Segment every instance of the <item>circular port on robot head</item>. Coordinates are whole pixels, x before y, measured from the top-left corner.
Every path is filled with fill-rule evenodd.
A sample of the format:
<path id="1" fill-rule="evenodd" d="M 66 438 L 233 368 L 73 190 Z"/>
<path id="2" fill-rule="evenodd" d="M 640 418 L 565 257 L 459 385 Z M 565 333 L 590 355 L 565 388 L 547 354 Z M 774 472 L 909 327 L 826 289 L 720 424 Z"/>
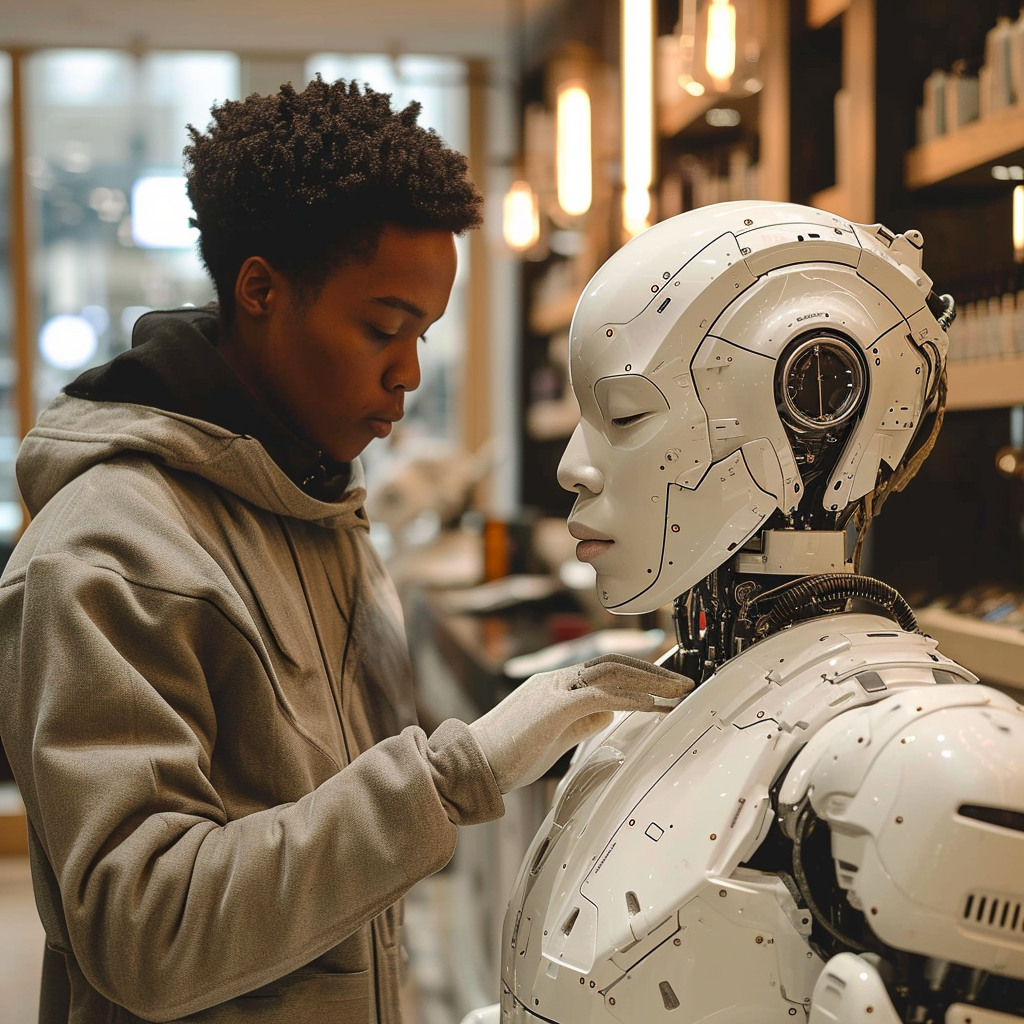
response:
<path id="1" fill-rule="evenodd" d="M 855 416 L 861 407 L 866 393 L 866 371 L 862 354 L 852 340 L 837 332 L 816 330 L 795 339 L 781 355 L 776 380 L 776 391 L 780 414 L 787 423 L 799 432 L 821 433 L 843 425 Z"/>

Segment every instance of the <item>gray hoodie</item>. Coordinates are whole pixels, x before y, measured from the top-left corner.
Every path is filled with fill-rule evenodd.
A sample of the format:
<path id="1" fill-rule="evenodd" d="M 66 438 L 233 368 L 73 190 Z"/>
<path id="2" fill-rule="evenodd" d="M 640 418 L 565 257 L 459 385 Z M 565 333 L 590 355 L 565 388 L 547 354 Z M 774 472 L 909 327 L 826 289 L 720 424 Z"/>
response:
<path id="1" fill-rule="evenodd" d="M 194 1020 L 198 1022 L 398 1021 L 399 925 L 396 902 L 416 881 L 443 867 L 453 853 L 458 825 L 491 820 L 503 812 L 502 800 L 482 753 L 464 723 L 447 721 L 429 739 L 415 724 L 411 677 L 398 602 L 385 570 L 369 544 L 360 463 L 353 463 L 347 489 L 336 502 L 318 501 L 292 482 L 254 438 L 182 414 L 126 402 L 96 401 L 62 395 L 43 415 L 18 454 L 19 481 L 33 520 L 0 579 L 0 732 L 28 811 L 33 878 L 48 945 L 42 1020 L 63 1022 Z"/>

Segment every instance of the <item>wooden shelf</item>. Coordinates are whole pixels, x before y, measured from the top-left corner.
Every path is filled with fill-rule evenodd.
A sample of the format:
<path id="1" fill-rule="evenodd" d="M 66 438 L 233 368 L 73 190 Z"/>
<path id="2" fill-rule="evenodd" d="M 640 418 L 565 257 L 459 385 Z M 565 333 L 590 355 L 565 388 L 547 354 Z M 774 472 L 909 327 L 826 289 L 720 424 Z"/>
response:
<path id="1" fill-rule="evenodd" d="M 982 171 L 982 180 L 990 180 L 986 166 L 1024 149 L 1024 104 L 1007 108 L 982 120 L 969 123 L 955 132 L 916 147 L 905 154 L 904 167 L 905 186 L 911 191 L 950 180 L 973 171 Z"/>
<path id="2" fill-rule="evenodd" d="M 998 408 L 1024 404 L 1024 354 L 1001 359 L 964 362 L 952 362 L 948 364 L 948 394 L 946 407 L 950 410 L 967 409 Z"/>
<path id="3" fill-rule="evenodd" d="M 1008 690 L 1016 697 L 1024 698 L 1024 633 L 1011 627 L 982 621 L 973 617 L 938 608 L 924 608 L 917 613 L 918 624 L 922 630 L 938 641 L 940 651 L 978 675 L 983 682 L 991 683 Z"/>

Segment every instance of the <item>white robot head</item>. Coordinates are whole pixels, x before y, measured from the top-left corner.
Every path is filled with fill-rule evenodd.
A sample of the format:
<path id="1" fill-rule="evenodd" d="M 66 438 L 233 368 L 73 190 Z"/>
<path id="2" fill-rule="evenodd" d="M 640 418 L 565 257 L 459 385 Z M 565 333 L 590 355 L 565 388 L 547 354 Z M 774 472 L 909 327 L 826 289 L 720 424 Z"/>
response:
<path id="1" fill-rule="evenodd" d="M 559 483 L 578 495 L 569 523 L 580 559 L 594 563 L 600 600 L 612 612 L 651 611 L 694 586 L 763 529 L 778 509 L 786 517 L 811 510 L 826 529 L 839 529 L 843 511 L 875 488 L 882 462 L 893 470 L 901 463 L 937 390 L 946 363 L 945 311 L 921 268 L 921 234 L 895 235 L 879 225 L 857 225 L 816 209 L 785 203 L 737 202 L 705 207 L 659 223 L 630 241 L 602 266 L 579 299 L 570 330 L 570 377 L 582 416 L 558 468 Z"/>

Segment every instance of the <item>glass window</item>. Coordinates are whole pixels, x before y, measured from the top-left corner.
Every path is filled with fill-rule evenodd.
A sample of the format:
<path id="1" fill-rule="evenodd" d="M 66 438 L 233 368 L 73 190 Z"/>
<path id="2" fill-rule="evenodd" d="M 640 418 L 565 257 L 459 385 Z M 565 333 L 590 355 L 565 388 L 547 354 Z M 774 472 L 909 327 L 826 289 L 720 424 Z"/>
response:
<path id="1" fill-rule="evenodd" d="M 37 201 L 35 276 L 39 350 L 33 389 L 38 410 L 84 369 L 104 362 L 129 347 L 134 321 L 148 309 L 210 302 L 215 293 L 195 250 L 195 231 L 188 227 L 189 205 L 185 196 L 181 152 L 187 140 L 186 123 L 206 127 L 212 104 L 238 96 L 239 61 L 229 53 L 154 53 L 139 57 L 113 50 L 54 50 L 35 53 L 27 62 L 28 171 Z"/>
<path id="2" fill-rule="evenodd" d="M 22 509 L 14 475 L 14 462 L 19 440 L 19 434 L 16 392 L 16 366 L 13 357 L 12 333 L 14 320 L 12 302 L 10 254 L 10 225 L 9 221 L 11 160 L 11 63 L 8 54 L 0 52 L 0 208 L 3 212 L 0 216 L 0 565 L 1 567 L 22 526 Z"/>

